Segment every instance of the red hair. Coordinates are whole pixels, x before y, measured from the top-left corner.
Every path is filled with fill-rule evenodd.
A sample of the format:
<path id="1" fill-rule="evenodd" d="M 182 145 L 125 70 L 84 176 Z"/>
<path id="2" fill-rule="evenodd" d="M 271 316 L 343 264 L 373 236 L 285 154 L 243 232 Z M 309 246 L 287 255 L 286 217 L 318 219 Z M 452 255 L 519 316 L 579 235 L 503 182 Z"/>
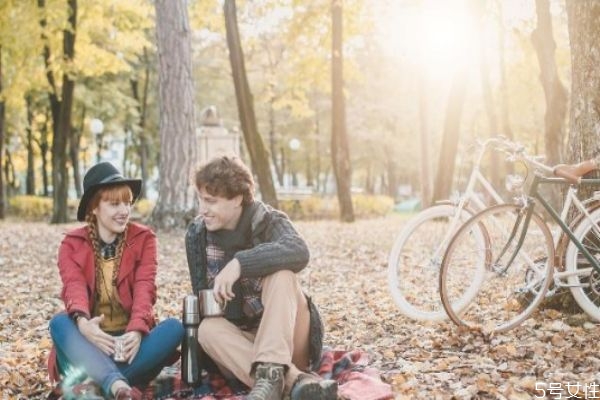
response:
<path id="1" fill-rule="evenodd" d="M 103 200 L 111 202 L 133 202 L 133 193 L 129 185 L 125 184 L 120 185 L 113 185 L 106 187 L 101 188 L 97 191 L 89 202 L 87 207 L 86 214 L 90 214 L 92 210 L 98 207 L 99 203 Z"/>

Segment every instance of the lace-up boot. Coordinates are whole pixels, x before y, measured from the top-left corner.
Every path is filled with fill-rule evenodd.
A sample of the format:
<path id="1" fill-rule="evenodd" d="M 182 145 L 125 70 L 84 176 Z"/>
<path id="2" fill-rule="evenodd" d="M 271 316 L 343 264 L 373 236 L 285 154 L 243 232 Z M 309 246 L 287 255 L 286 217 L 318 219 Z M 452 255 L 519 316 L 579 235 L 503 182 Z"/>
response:
<path id="1" fill-rule="evenodd" d="M 310 374 L 301 374 L 297 379 L 292 388 L 291 395 L 291 400 L 337 400 L 337 382 L 334 380 L 325 380 Z"/>
<path id="2" fill-rule="evenodd" d="M 269 363 L 262 363 L 257 365 L 255 373 L 255 383 L 251 391 L 246 398 L 248 400 L 282 400 L 282 396 L 284 384 L 284 366 L 279 364 Z"/>

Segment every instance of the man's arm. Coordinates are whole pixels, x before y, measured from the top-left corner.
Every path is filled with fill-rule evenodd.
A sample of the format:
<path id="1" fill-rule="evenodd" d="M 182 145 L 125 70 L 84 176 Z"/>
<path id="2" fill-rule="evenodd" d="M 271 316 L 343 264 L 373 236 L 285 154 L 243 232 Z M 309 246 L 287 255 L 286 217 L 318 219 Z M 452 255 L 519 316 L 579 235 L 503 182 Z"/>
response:
<path id="1" fill-rule="evenodd" d="M 234 257 L 238 260 L 241 266 L 241 277 L 259 277 L 269 275 L 277 271 L 286 269 L 294 272 L 298 272 L 305 268 L 308 264 L 310 257 L 309 249 L 305 241 L 285 214 L 275 210 L 271 210 L 269 219 L 265 221 L 266 225 L 262 242 L 250 249 L 237 252 Z"/>

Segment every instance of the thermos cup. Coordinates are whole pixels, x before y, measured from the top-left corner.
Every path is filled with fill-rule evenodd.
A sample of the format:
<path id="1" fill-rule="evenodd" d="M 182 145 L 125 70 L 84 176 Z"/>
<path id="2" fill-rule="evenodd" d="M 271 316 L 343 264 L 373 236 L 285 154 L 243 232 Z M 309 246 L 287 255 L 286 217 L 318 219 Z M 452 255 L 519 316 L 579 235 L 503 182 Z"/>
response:
<path id="1" fill-rule="evenodd" d="M 200 313 L 201 317 L 212 317 L 223 316 L 224 312 L 223 308 L 217 301 L 214 296 L 214 291 L 211 289 L 203 289 L 198 292 L 198 298 Z"/>

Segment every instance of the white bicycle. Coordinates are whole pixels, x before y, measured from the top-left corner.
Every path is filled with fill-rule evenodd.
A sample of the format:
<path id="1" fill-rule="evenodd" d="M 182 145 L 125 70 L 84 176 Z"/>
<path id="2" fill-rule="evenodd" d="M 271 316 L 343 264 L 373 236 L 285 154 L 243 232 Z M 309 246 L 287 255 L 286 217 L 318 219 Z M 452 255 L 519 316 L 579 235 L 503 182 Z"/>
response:
<path id="1" fill-rule="evenodd" d="M 438 285 L 440 266 L 446 249 L 455 232 L 476 213 L 494 204 L 504 204 L 504 200 L 482 173 L 480 167 L 487 150 L 493 150 L 511 154 L 522 150 L 522 146 L 506 139 L 492 137 L 481 144 L 464 193 L 455 200 L 441 202 L 422 211 L 410 219 L 399 233 L 390 252 L 388 262 L 388 282 L 390 293 L 401 312 L 412 319 L 433 321 L 448 318 L 440 300 Z M 480 187 L 487 199 L 483 199 L 475 190 Z"/>

